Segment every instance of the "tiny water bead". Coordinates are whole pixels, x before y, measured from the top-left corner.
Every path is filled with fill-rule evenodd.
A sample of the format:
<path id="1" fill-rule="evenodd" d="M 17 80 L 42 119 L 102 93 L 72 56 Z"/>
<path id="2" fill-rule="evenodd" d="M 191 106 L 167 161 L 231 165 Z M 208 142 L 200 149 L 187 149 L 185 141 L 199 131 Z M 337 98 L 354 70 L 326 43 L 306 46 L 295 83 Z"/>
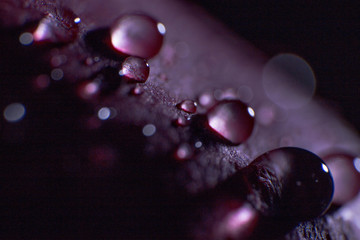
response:
<path id="1" fill-rule="evenodd" d="M 240 101 L 238 100 L 224 100 L 215 105 L 207 114 L 207 123 L 210 129 L 216 133 L 219 136 L 232 144 L 237 145 L 243 142 L 248 139 L 252 132 L 254 125 L 254 116 L 255 114 L 252 108 L 249 107 Z"/>
<path id="2" fill-rule="evenodd" d="M 191 100 L 185 100 L 183 101 L 178 104 L 177 105 L 178 108 L 183 111 L 187 113 L 195 113 L 197 109 L 197 103 Z"/>
<path id="3" fill-rule="evenodd" d="M 141 58 L 131 56 L 126 58 L 122 64 L 122 67 L 120 71 L 119 70 L 119 75 L 126 79 L 127 81 L 134 82 L 144 83 L 148 79 L 149 73 L 150 70 L 149 65 L 146 60 Z"/>
<path id="4" fill-rule="evenodd" d="M 352 200 L 359 193 L 360 189 L 360 169 L 357 169 L 356 166 L 360 160 L 355 156 L 351 154 L 343 153 L 337 153 L 333 154 L 330 154 L 323 157 L 323 160 L 327 163 L 330 170 L 332 174 L 334 181 L 334 192 L 333 203 L 340 205 L 344 204 Z"/>
<path id="5" fill-rule="evenodd" d="M 111 43 L 115 50 L 123 54 L 128 55 L 135 56 L 143 58 L 148 59 L 156 55 L 159 51 L 162 45 L 163 41 L 163 36 L 165 33 L 165 28 L 163 24 L 159 23 L 149 16 L 137 14 L 129 14 L 123 16 L 116 20 L 111 28 L 110 32 L 111 36 Z"/>

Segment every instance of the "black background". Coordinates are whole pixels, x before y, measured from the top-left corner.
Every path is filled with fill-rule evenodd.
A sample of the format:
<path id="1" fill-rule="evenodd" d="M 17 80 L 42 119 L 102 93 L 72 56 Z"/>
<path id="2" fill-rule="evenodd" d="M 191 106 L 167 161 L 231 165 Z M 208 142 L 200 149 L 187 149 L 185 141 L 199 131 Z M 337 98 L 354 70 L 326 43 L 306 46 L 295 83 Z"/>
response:
<path id="1" fill-rule="evenodd" d="M 203 7 L 209 12 L 241 36 L 250 41 L 270 56 L 285 52 L 298 54 L 306 60 L 313 68 L 317 81 L 317 95 L 323 97 L 352 123 L 360 131 L 360 73 L 360 1 L 301 1 L 297 0 L 281 1 L 268 1 L 264 0 L 256 1 L 226 0 L 192 0 Z"/>

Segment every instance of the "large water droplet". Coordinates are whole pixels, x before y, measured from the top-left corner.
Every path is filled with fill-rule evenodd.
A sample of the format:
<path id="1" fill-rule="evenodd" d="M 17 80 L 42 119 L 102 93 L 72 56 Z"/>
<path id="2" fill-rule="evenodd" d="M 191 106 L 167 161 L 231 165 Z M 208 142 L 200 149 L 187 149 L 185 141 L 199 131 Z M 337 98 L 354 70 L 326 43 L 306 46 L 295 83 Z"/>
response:
<path id="1" fill-rule="evenodd" d="M 278 216 L 300 220 L 308 220 L 318 216 L 328 209 L 333 196 L 333 180 L 329 170 L 325 163 L 319 157 L 312 153 L 303 149 L 292 147 L 284 147 L 269 152 L 262 155 L 252 162 L 249 166 L 242 170 L 244 176 L 251 187 L 253 192 L 258 192 L 263 194 L 263 199 L 252 202 L 256 206 L 262 206 L 260 211 L 264 211 L 266 215 L 274 216 Z M 264 201 L 265 205 L 260 204 L 256 201 Z"/>
<path id="2" fill-rule="evenodd" d="M 195 102 L 191 100 L 185 100 L 183 101 L 178 104 L 177 105 L 178 108 L 183 111 L 189 113 L 195 113 L 197 108 L 197 106 L 196 102 Z"/>
<path id="3" fill-rule="evenodd" d="M 249 107 L 240 101 L 236 100 L 226 100 L 220 102 L 216 105 L 208 112 L 207 117 L 207 122 L 209 127 L 213 131 L 219 136 L 225 140 L 233 144 L 237 145 L 243 142 L 251 135 L 254 125 L 254 117 L 253 110 L 249 112 Z"/>
<path id="4" fill-rule="evenodd" d="M 149 65 L 145 59 L 140 58 L 130 56 L 132 57 L 127 57 L 122 64 L 122 67 L 120 71 L 119 70 L 119 75 L 126 79 L 127 81 L 134 82 L 138 82 L 143 83 L 148 79 L 149 73 L 150 70 Z"/>
<path id="5" fill-rule="evenodd" d="M 147 59 L 152 57 L 156 55 L 159 51 L 162 45 L 163 39 L 163 34 L 165 33 L 165 29 L 164 25 L 160 24 L 149 16 L 137 14 L 129 14 L 122 17 L 116 20 L 111 28 L 111 42 L 114 48 L 122 54 L 135 56 Z"/>
<path id="6" fill-rule="evenodd" d="M 327 163 L 330 170 L 332 174 L 334 182 L 334 193 L 333 202 L 340 205 L 344 204 L 348 202 L 354 198 L 359 193 L 360 189 L 360 171 L 357 170 L 355 166 L 356 161 L 360 161 L 356 157 L 350 154 L 344 153 L 338 153 L 334 154 L 330 154 L 323 157 L 323 160 Z"/>

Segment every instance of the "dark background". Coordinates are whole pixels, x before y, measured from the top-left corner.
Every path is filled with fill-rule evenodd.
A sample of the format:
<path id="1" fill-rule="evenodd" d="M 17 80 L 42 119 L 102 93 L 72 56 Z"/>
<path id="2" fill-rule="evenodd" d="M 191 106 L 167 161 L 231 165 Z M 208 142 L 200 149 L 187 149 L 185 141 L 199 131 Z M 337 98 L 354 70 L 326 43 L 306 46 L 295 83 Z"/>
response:
<path id="1" fill-rule="evenodd" d="M 252 1 L 230 0 L 189 0 L 202 6 L 209 12 L 241 36 L 250 41 L 265 52 L 271 56 L 285 52 L 289 52 L 297 54 L 304 58 L 313 68 L 317 81 L 317 94 L 323 97 L 352 123 L 360 131 L 360 87 L 360 1 L 301 1 L 297 0 L 281 1 L 270 1 L 262 0 Z"/>

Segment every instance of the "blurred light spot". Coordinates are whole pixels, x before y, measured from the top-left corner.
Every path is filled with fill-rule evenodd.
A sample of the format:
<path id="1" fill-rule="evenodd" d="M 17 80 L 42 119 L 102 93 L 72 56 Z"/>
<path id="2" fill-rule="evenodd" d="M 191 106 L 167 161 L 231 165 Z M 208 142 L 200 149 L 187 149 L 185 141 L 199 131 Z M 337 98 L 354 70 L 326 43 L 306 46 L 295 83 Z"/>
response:
<path id="1" fill-rule="evenodd" d="M 11 103 L 13 104 L 9 104 L 5 109 L 3 113 L 4 114 L 4 118 L 9 122 L 17 122 L 19 121 L 25 116 L 26 110 L 23 104 L 19 103 Z"/>
<path id="2" fill-rule="evenodd" d="M 328 167 L 324 164 L 322 164 L 322 168 L 327 174 L 329 171 Z"/>
<path id="3" fill-rule="evenodd" d="M 166 33 L 166 29 L 164 25 L 165 24 L 159 23 L 158 22 L 157 27 L 158 31 L 163 35 Z"/>
<path id="4" fill-rule="evenodd" d="M 201 141 L 197 141 L 195 144 L 196 149 L 197 148 L 201 148 L 203 144 L 202 143 Z"/>
<path id="5" fill-rule="evenodd" d="M 199 98 L 199 104 L 204 107 L 209 108 L 215 104 L 215 100 L 213 94 L 209 92 L 204 92 L 206 93 L 201 94 Z"/>
<path id="6" fill-rule="evenodd" d="M 74 23 L 78 24 L 79 23 L 81 22 L 81 19 L 78 17 L 74 19 Z"/>
<path id="7" fill-rule="evenodd" d="M 242 86 L 240 87 L 239 87 L 237 91 L 237 95 L 238 95 L 240 100 L 247 103 L 248 102 L 250 102 L 253 97 L 253 93 L 250 87 L 246 86 Z"/>
<path id="8" fill-rule="evenodd" d="M 64 75 L 63 70 L 59 68 L 56 68 L 52 70 L 51 73 L 51 75 L 50 73 L 52 79 L 57 81 L 62 79 Z"/>
<path id="9" fill-rule="evenodd" d="M 180 58 L 184 58 L 188 57 L 188 56 L 190 53 L 189 47 L 187 43 L 183 42 L 178 42 L 175 46 L 176 51 L 176 55 Z"/>
<path id="10" fill-rule="evenodd" d="M 192 154 L 192 152 L 191 148 L 188 144 L 184 143 L 185 144 L 181 144 L 178 148 L 176 152 L 175 157 L 179 160 L 185 160 L 190 158 Z"/>
<path id="11" fill-rule="evenodd" d="M 258 122 L 266 126 L 266 125 L 270 125 L 275 119 L 275 111 L 273 107 L 269 106 L 263 106 L 259 108 L 257 112 L 257 118 Z"/>
<path id="12" fill-rule="evenodd" d="M 143 134 L 148 137 L 154 135 L 156 131 L 156 127 L 152 124 L 148 124 L 144 126 L 142 130 Z"/>
<path id="13" fill-rule="evenodd" d="M 354 166 L 356 170 L 360 173 L 360 158 L 358 157 L 356 157 L 353 161 Z"/>
<path id="14" fill-rule="evenodd" d="M 303 59 L 293 54 L 281 54 L 270 59 L 263 69 L 263 85 L 266 95 L 275 103 L 285 109 L 294 109 L 302 107 L 310 101 L 314 95 L 316 84 L 314 73 L 308 63 Z"/>
<path id="15" fill-rule="evenodd" d="M 42 75 L 37 76 L 34 82 L 34 87 L 37 89 L 44 89 L 48 87 L 50 83 L 50 79 L 48 75 L 44 74 L 40 74 Z"/>
<path id="16" fill-rule="evenodd" d="M 53 56 L 51 59 L 51 65 L 54 67 L 59 67 L 59 66 L 64 64 L 64 62 L 65 64 L 67 60 L 67 56 L 65 55 L 55 55 L 57 56 Z"/>
<path id="17" fill-rule="evenodd" d="M 247 110 L 251 117 L 255 117 L 255 111 L 250 107 L 248 107 Z"/>
<path id="18" fill-rule="evenodd" d="M 28 45 L 32 44 L 34 39 L 32 34 L 28 32 L 26 32 L 22 33 L 19 37 L 19 42 L 23 45 Z"/>
<path id="19" fill-rule="evenodd" d="M 111 115 L 111 111 L 110 108 L 106 107 L 102 107 L 98 112 L 98 118 L 101 120 L 105 120 L 109 119 L 110 115 Z"/>

